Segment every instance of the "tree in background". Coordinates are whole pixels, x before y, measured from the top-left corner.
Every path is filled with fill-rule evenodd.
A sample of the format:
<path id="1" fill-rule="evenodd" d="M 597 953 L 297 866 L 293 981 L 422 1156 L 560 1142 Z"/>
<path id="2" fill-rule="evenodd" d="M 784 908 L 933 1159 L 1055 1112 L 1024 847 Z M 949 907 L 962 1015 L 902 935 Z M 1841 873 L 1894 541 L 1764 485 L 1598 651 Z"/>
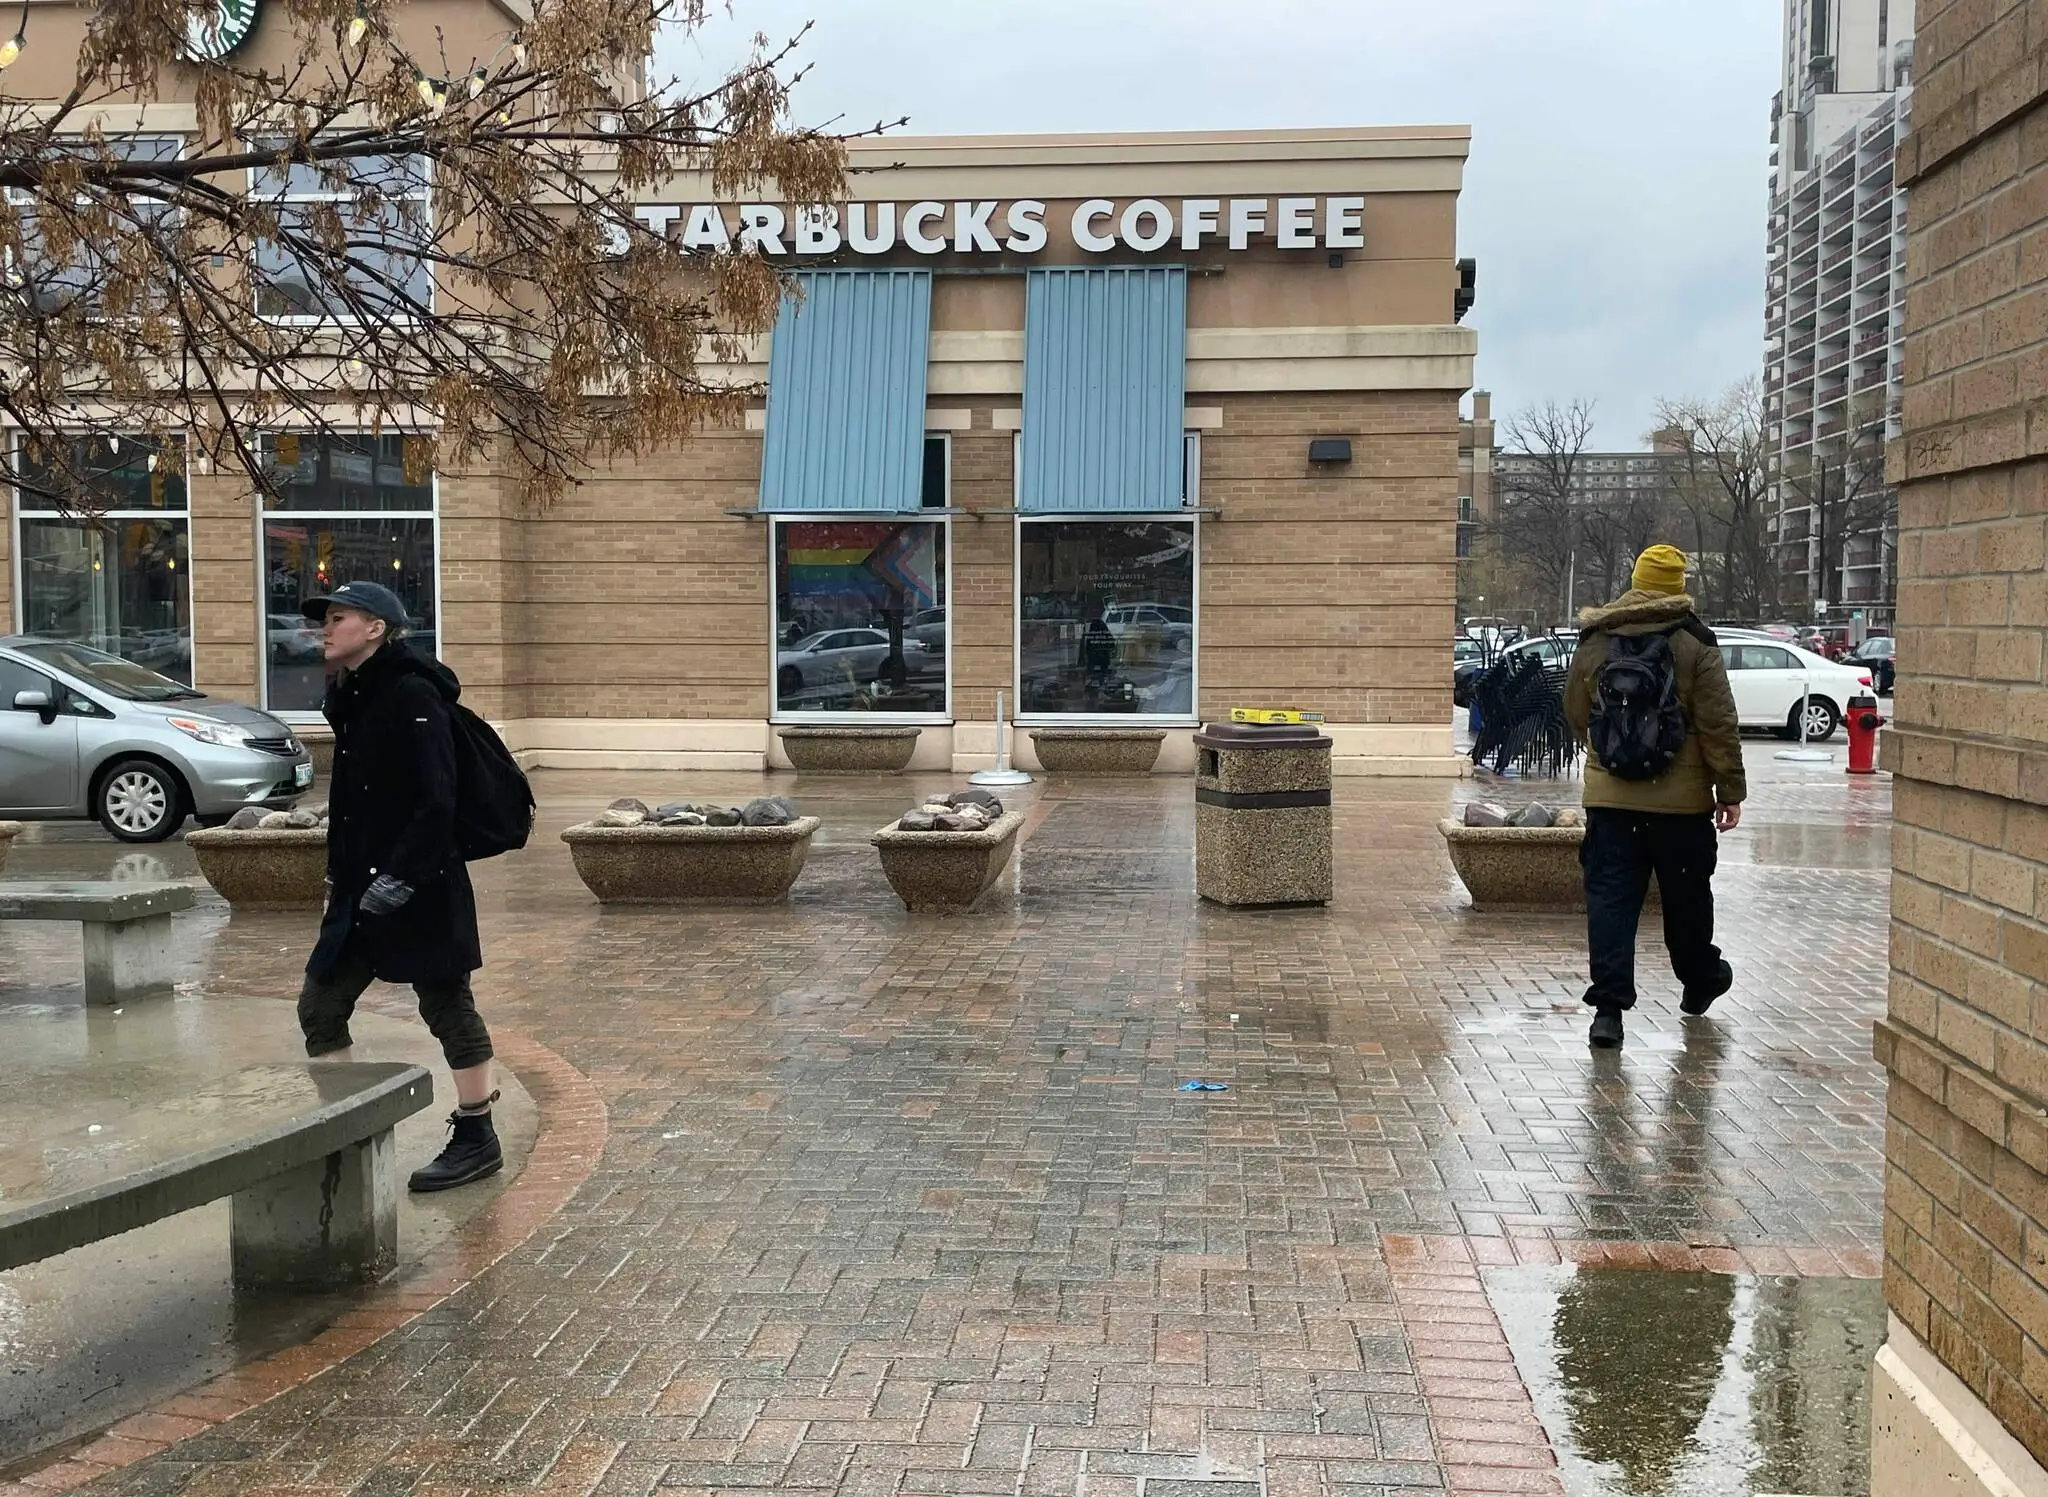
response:
<path id="1" fill-rule="evenodd" d="M 588 462 L 676 441 L 706 422 L 734 421 L 760 390 L 707 379 L 703 361 L 737 359 L 744 339 L 772 328 L 781 292 L 774 268 L 717 224 L 694 222 L 683 254 L 668 231 L 635 215 L 637 195 L 681 171 L 703 171 L 721 199 L 772 179 L 784 201 L 834 202 L 843 187 L 844 137 L 789 122 L 790 49 L 767 46 L 705 87 L 651 86 L 644 73 L 657 27 L 701 25 L 706 0 L 541 0 L 477 57 L 450 57 L 442 36 L 387 0 L 279 0 L 260 12 L 265 67 L 235 61 L 213 0 L 106 0 L 88 13 L 73 77 L 58 98 L 0 100 L 0 265 L 0 411 L 28 436 L 6 477 L 60 507 L 79 503 L 97 445 L 144 433 L 169 462 L 189 435 L 205 457 L 270 485 L 259 431 L 414 430 L 407 464 L 446 464 L 499 451 L 518 490 L 541 505 L 559 496 Z M 188 102 L 198 124 L 179 137 L 132 133 L 136 103 Z M 46 44 L 28 9 L 6 62 Z"/>
<path id="2" fill-rule="evenodd" d="M 1739 382 L 1712 400 L 1669 399 L 1658 402 L 1659 426 L 1685 435 L 1684 449 L 1677 458 L 1672 487 L 1679 512 L 1691 531 L 1688 548 L 1694 557 L 1693 589 L 1703 611 L 1714 616 L 1758 619 L 1774 617 L 1781 609 L 1780 577 L 1769 527 L 1770 501 L 1761 385 L 1753 378 Z"/>
<path id="3" fill-rule="evenodd" d="M 1846 601 L 1849 546 L 1857 538 L 1873 536 L 1887 549 L 1895 526 L 1896 494 L 1884 480 L 1884 456 L 1887 422 L 1882 391 L 1852 401 L 1844 431 L 1815 442 L 1813 453 L 1782 474 L 1787 511 L 1808 510 L 1806 535 L 1780 540 L 1810 540 L 1811 576 L 1818 595 L 1800 601 L 1810 604 Z M 1892 565 L 1888 551 L 1880 557 L 1884 564 L 1883 596 L 1889 600 Z"/>
<path id="4" fill-rule="evenodd" d="M 1538 623 L 1568 616 L 1582 535 L 1583 459 L 1593 428 L 1594 406 L 1583 398 L 1561 403 L 1553 399 L 1517 412 L 1504 423 L 1504 451 L 1526 461 L 1496 475 L 1497 507 L 1491 530 L 1504 557 L 1512 558 L 1518 570 L 1517 586 L 1503 594 L 1503 603 L 1533 614 Z"/>

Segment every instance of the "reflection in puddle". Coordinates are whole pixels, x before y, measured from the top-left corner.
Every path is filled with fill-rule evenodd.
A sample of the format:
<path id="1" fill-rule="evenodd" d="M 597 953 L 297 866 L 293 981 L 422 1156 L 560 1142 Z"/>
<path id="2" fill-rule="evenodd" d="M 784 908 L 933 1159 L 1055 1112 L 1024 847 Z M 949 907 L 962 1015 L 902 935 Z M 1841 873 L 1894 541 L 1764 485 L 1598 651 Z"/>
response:
<path id="1" fill-rule="evenodd" d="M 1853 1497 L 1868 1493 L 1868 1371 L 1885 1329 L 1882 1289 L 1876 1281 L 1573 1268 L 1568 1267 L 1489 1270 L 1486 1284 L 1542 1423 L 1556 1448 L 1568 1497 L 1747 1497 L 1759 1493 L 1806 1493 Z"/>
<path id="2" fill-rule="evenodd" d="M 1890 823 L 1867 826 L 1845 826 L 1804 823 L 1768 823 L 1757 827 L 1751 837 L 1752 860 L 1759 865 L 1820 869 L 1889 869 L 1891 865 Z"/>

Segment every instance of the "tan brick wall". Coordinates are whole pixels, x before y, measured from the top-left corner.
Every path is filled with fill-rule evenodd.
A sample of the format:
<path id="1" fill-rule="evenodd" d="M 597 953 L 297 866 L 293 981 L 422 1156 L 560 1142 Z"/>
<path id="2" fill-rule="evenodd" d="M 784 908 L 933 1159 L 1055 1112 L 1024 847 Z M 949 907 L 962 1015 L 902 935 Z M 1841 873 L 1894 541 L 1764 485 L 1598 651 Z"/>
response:
<path id="1" fill-rule="evenodd" d="M 2037 60 L 2048 43 L 2048 4 L 2040 0 L 1922 0 L 1914 135 L 1901 150 L 1900 175 L 1910 191 L 1903 437 L 1892 446 L 1890 475 L 1901 484 L 1899 683 L 1888 761 L 1897 770 L 1891 989 L 1877 1050 L 1892 1071 L 1887 1133 L 1886 1290 L 1892 1309 L 2036 1456 L 2048 1461 L 2048 665 L 2048 421 L 2035 405 L 2048 377 L 2048 127 Z"/>

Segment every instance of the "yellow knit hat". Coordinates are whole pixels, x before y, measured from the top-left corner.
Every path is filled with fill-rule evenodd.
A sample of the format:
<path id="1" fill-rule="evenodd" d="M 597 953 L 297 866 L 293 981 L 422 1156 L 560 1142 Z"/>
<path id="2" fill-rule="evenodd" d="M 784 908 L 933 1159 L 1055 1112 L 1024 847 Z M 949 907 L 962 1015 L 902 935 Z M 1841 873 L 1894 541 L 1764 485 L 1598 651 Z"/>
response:
<path id="1" fill-rule="evenodd" d="M 1675 596 L 1685 589 L 1686 558 L 1679 550 L 1667 544 L 1656 544 L 1644 550 L 1635 563 L 1631 581 L 1634 588 L 1641 591 Z"/>

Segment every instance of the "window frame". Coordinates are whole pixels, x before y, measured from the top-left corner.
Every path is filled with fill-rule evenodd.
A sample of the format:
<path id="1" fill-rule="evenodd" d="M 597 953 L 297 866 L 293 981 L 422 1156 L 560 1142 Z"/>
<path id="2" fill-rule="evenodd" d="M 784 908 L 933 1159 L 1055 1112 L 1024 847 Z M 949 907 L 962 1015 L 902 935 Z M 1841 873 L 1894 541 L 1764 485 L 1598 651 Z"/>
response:
<path id="1" fill-rule="evenodd" d="M 272 516 L 313 521 L 360 520 L 430 520 L 433 552 L 434 659 L 445 659 L 444 576 L 440 490 L 441 473 L 437 464 L 430 472 L 431 510 L 265 509 L 260 489 L 251 495 L 254 512 L 254 617 L 258 707 L 290 726 L 317 725 L 326 721 L 318 709 L 273 708 L 270 701 L 269 606 L 266 523 Z M 326 434 L 338 437 L 361 436 L 374 441 L 383 436 L 405 437 L 416 433 L 402 430 L 373 431 L 367 427 L 335 427 Z M 259 444 L 284 433 L 279 429 L 267 429 L 256 433 Z M 322 439 L 322 433 L 298 432 L 301 441 Z"/>
<path id="2" fill-rule="evenodd" d="M 178 440 L 184 443 L 187 456 L 183 478 L 186 488 L 185 505 L 178 509 L 106 509 L 95 518 L 112 522 L 134 520 L 176 520 L 183 523 L 186 544 L 184 570 L 187 660 L 194 683 L 199 679 L 192 535 L 190 436 L 181 433 Z M 9 616 L 14 633 L 29 635 L 25 613 L 26 599 L 23 568 L 25 560 L 22 535 L 23 521 L 52 521 L 81 526 L 94 522 L 77 516 L 68 516 L 55 509 L 27 508 L 19 486 L 10 482 L 5 487 L 11 501 L 8 538 L 11 549 L 9 572 L 12 595 Z M 4 437 L 17 466 L 27 435 L 16 428 Z M 82 432 L 59 432 L 59 439 L 84 438 L 94 434 Z M 148 440 L 143 433 L 122 440 Z"/>
<path id="3" fill-rule="evenodd" d="M 355 194 L 350 190 L 327 188 L 297 192 L 289 190 L 290 176 L 293 164 L 285 167 L 286 187 L 271 196 L 258 185 L 264 176 L 276 169 L 267 165 L 248 167 L 247 190 L 249 200 L 279 206 L 325 203 L 353 204 Z M 254 314 L 263 322 L 284 327 L 348 327 L 364 325 L 359 317 L 338 315 L 268 314 L 261 311 L 261 300 L 266 283 L 257 267 L 251 265 Z M 423 204 L 423 233 L 430 239 L 433 232 L 432 175 L 422 160 L 418 194 L 402 200 Z M 426 278 L 428 311 L 431 315 L 438 287 L 432 262 L 423 254 L 418 257 Z M 416 158 L 399 155 L 360 159 L 411 162 Z M 393 322 L 410 320 L 411 314 L 395 309 L 389 316 Z M 258 149 L 278 142 L 257 140 Z"/>
<path id="4" fill-rule="evenodd" d="M 166 130 L 138 130 L 120 131 L 105 136 L 109 142 L 124 140 L 156 140 L 169 142 L 174 148 L 171 154 L 155 159 L 165 161 L 182 161 L 191 142 L 189 134 Z M 25 283 L 27 279 L 26 271 L 14 264 L 11 249 L 0 262 L 0 275 L 12 290 L 17 275 Z M 36 194 L 26 189 L 10 187 L 4 190 L 4 200 L 9 206 L 25 207 L 33 203 Z M 88 307 L 88 321 L 103 322 L 110 320 L 105 313 L 93 307 Z M 176 216 L 178 209 L 171 205 L 159 205 L 158 213 L 165 218 Z M 132 316 L 124 320 L 131 321 L 138 319 Z"/>
<path id="5" fill-rule="evenodd" d="M 783 511 L 769 513 L 766 526 L 768 722 L 793 726 L 854 726 L 866 724 L 896 726 L 945 726 L 953 724 L 955 636 L 954 603 L 954 517 L 947 511 L 923 508 L 902 512 L 870 513 Z M 779 528 L 789 524 L 874 523 L 889 522 L 940 526 L 945 570 L 946 645 L 943 680 L 944 701 L 937 712 L 879 712 L 852 710 L 783 709 L 777 679 L 780 668 L 780 629 L 777 556 Z M 948 475 L 950 484 L 950 441 Z"/>
<path id="6" fill-rule="evenodd" d="M 1201 669 L 1202 515 L 1191 507 L 1168 511 L 1108 513 L 1052 511 L 1015 514 L 1012 539 L 1012 666 L 1010 686 L 1013 724 L 1019 727 L 1112 727 L 1129 726 L 1177 728 L 1201 726 Z M 1134 713 L 1068 714 L 1027 712 L 1023 710 L 1022 649 L 1024 581 L 1022 563 L 1023 527 L 1049 523 L 1087 524 L 1184 523 L 1192 527 L 1193 549 L 1191 573 L 1190 710 L 1187 714 Z"/>

